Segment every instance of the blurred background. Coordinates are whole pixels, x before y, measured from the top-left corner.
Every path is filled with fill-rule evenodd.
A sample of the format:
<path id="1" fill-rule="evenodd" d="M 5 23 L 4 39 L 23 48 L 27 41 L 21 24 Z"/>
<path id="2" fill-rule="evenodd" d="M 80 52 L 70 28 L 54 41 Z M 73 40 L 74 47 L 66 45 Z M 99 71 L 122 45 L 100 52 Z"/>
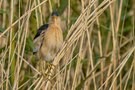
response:
<path id="1" fill-rule="evenodd" d="M 40 89 L 47 90 L 110 90 L 135 90 L 135 0 L 0 0 L 0 90 L 42 90 Z M 48 84 L 48 80 L 44 79 L 37 74 L 41 73 L 37 70 L 37 66 L 38 67 L 36 58 L 33 54 L 32 51 L 34 47 L 33 40 L 38 28 L 42 25 L 49 22 L 48 21 L 52 11 L 56 10 L 60 14 L 61 22 L 61 27 L 63 31 L 64 39 L 63 47 L 60 52 L 55 59 L 56 63 L 54 62 L 57 66 L 55 70 L 54 76 L 51 78 L 52 84 Z"/>

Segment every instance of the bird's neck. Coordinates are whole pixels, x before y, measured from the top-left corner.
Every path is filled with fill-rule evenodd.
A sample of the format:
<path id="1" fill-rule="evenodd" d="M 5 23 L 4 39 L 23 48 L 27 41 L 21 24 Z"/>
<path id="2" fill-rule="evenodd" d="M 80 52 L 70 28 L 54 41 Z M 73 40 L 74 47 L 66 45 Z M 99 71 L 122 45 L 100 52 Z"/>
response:
<path id="1" fill-rule="evenodd" d="M 60 23 L 56 22 L 51 22 L 50 25 L 52 25 L 60 27 Z"/>

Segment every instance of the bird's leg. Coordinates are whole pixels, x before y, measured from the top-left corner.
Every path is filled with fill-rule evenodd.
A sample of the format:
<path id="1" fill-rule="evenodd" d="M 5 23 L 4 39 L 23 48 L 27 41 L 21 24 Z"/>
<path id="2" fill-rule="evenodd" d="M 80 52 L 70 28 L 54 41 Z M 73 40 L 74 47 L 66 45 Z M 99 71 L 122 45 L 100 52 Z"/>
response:
<path id="1" fill-rule="evenodd" d="M 55 67 L 56 66 L 50 63 L 51 62 L 47 62 L 44 60 L 40 60 L 38 64 L 39 71 L 41 72 L 41 76 L 43 76 L 45 80 L 46 79 L 47 79 L 51 81 L 51 80 L 48 78 L 53 77 Z"/>
<path id="2" fill-rule="evenodd" d="M 42 74 L 45 78 L 46 75 L 48 78 L 48 74 L 45 72 L 46 68 L 45 61 L 43 61 L 42 73 Z"/>
<path id="3" fill-rule="evenodd" d="M 48 74 L 49 72 L 52 77 L 53 75 L 53 73 L 56 66 L 52 64 L 49 62 L 47 62 L 47 64 Z"/>
<path id="4" fill-rule="evenodd" d="M 48 62 L 48 67 L 51 69 L 55 69 L 56 66 L 53 64 Z"/>
<path id="5" fill-rule="evenodd" d="M 43 75 L 44 79 L 48 79 L 51 75 L 49 75 L 47 68 L 46 62 L 43 60 L 39 60 L 37 67 L 37 68 L 41 74 L 42 75 L 38 75 L 42 77 Z"/>
<path id="6" fill-rule="evenodd" d="M 42 67 L 41 71 L 42 69 L 41 73 L 44 79 L 46 80 L 46 79 L 51 82 L 52 82 L 51 77 L 53 77 L 54 68 L 51 66 L 55 66 L 53 65 L 48 62 L 43 61 L 40 67 L 42 66 Z"/>
<path id="7" fill-rule="evenodd" d="M 42 76 L 43 76 L 47 75 L 43 72 L 45 72 L 44 67 L 44 61 L 42 60 L 40 60 L 39 63 L 38 67 L 39 65 L 39 71 L 40 71 Z"/>
<path id="8" fill-rule="evenodd" d="M 45 61 L 43 61 L 41 67 L 42 65 L 41 72 L 41 73 L 43 76 L 44 77 L 47 79 L 49 79 L 47 78 L 52 76 L 50 75 L 49 74 L 49 70 L 48 68 L 47 70 L 48 66 Z"/>

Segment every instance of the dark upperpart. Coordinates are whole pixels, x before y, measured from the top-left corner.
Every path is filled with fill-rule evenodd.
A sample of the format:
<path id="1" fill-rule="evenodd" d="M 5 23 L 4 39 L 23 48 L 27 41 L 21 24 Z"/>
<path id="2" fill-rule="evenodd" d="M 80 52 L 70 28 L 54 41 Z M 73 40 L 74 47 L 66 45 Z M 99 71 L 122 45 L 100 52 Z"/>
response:
<path id="1" fill-rule="evenodd" d="M 47 29 L 49 25 L 47 24 L 45 24 L 41 26 L 38 30 L 36 35 L 35 35 L 34 39 L 38 37 L 39 35 L 40 37 L 41 32 Z"/>

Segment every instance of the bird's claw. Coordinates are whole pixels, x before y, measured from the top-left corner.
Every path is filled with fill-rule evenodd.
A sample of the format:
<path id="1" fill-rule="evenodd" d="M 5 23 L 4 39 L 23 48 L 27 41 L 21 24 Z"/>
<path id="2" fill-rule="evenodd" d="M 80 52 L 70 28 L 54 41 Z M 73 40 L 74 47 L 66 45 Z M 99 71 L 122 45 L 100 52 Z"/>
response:
<path id="1" fill-rule="evenodd" d="M 50 82 L 50 78 L 53 77 L 54 73 L 54 70 L 56 66 L 52 64 L 48 63 L 47 62 L 47 67 L 45 67 L 45 65 L 42 66 L 40 72 L 41 70 L 41 76 L 45 77 L 43 78 L 49 80 Z"/>

